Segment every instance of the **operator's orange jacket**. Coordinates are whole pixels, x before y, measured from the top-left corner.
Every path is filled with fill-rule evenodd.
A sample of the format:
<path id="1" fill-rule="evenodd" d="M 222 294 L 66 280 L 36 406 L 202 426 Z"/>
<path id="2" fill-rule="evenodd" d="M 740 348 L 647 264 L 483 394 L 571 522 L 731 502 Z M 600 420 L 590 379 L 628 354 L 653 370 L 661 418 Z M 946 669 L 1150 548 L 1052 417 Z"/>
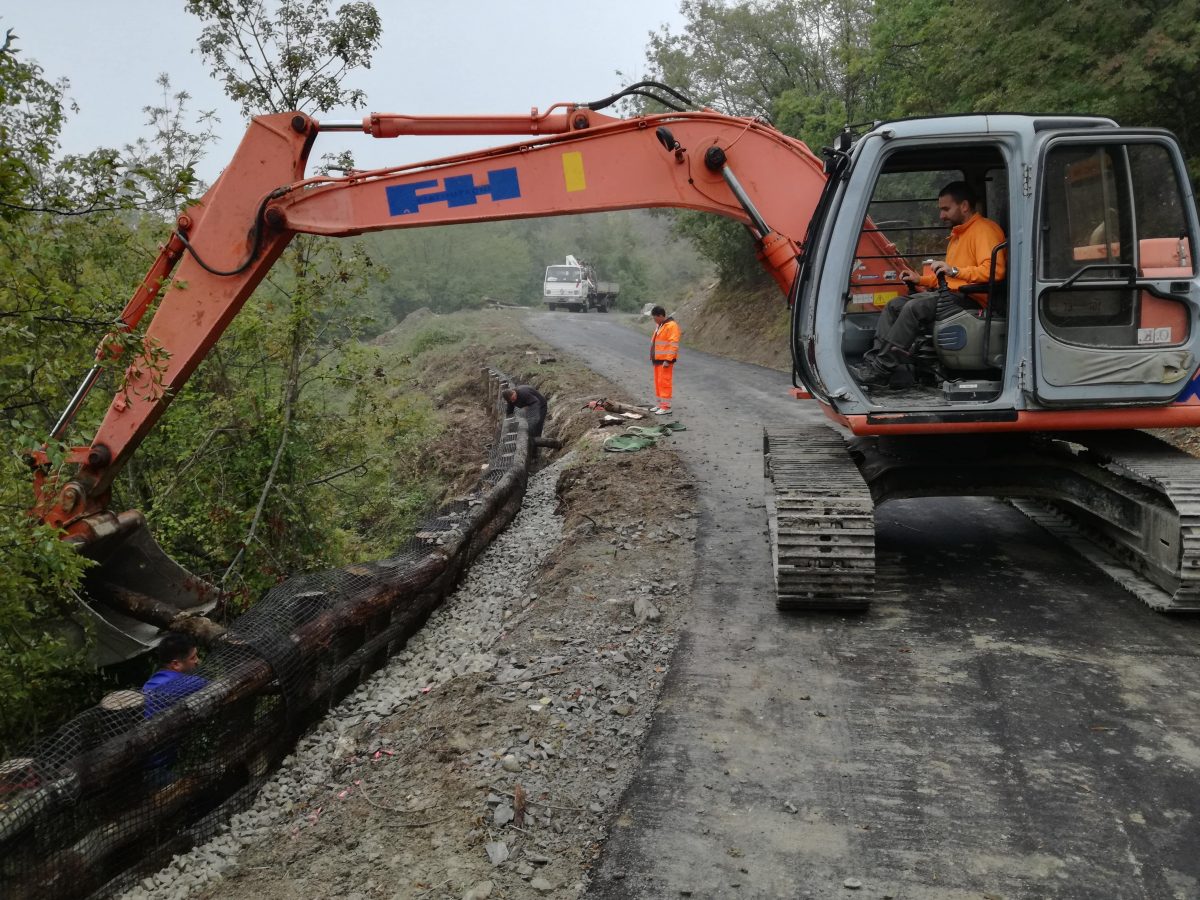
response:
<path id="1" fill-rule="evenodd" d="M 652 362 L 677 361 L 681 333 L 678 323 L 673 319 L 668 317 L 656 329 L 652 338 Z"/>
<path id="2" fill-rule="evenodd" d="M 959 269 L 958 277 L 947 277 L 947 285 L 952 290 L 957 290 L 965 284 L 984 283 L 989 281 L 992 250 L 1006 239 L 1004 233 L 998 224 L 976 213 L 964 223 L 951 229 L 945 260 L 947 265 Z M 1005 251 L 997 255 L 995 279 L 999 282 L 1005 275 Z M 920 287 L 937 288 L 937 279 L 935 274 L 923 274 L 919 280 Z M 986 297 L 980 297 L 979 302 L 986 303 Z"/>

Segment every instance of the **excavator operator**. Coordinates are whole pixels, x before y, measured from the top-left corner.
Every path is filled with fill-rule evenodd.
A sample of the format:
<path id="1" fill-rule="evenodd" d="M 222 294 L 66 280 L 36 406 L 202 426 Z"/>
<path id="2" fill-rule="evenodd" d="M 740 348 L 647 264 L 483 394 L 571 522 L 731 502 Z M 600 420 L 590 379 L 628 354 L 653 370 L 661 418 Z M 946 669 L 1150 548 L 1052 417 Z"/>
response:
<path id="1" fill-rule="evenodd" d="M 872 348 L 865 353 L 862 366 L 852 367 L 852 373 L 860 384 L 870 387 L 887 387 L 897 366 L 906 363 L 910 348 L 921 332 L 931 330 L 942 294 L 937 292 L 939 274 L 944 274 L 948 288 L 954 292 L 966 284 L 987 282 L 992 278 L 991 257 L 993 249 L 1005 239 L 1003 228 L 977 213 L 978 197 L 965 181 L 953 181 L 939 192 L 938 205 L 940 219 L 951 227 L 945 260 L 933 260 L 929 272 L 918 277 L 911 269 L 904 269 L 899 276 L 909 285 L 910 294 L 890 301 L 879 316 Z M 997 255 L 995 279 L 1004 278 L 1004 253 Z M 911 293 L 918 287 L 929 290 L 919 293 Z"/>

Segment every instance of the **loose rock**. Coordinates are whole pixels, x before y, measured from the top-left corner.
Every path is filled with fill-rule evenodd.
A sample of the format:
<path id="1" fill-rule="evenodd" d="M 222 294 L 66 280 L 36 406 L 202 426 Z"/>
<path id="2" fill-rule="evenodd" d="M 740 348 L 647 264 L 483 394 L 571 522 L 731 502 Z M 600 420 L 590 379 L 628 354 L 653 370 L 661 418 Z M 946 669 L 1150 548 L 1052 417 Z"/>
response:
<path id="1" fill-rule="evenodd" d="M 489 860 L 493 866 L 498 866 L 505 862 L 509 857 L 509 850 L 507 846 L 504 842 L 492 842 L 485 844 L 484 848 Z"/>

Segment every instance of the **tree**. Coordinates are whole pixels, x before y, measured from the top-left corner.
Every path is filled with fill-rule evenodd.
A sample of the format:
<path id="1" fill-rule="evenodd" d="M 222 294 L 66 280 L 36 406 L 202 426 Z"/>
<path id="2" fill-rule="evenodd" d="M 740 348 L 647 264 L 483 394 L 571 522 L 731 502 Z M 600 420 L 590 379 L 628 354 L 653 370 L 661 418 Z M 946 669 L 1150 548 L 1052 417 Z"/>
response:
<path id="1" fill-rule="evenodd" d="M 40 443 L 48 429 L 47 417 L 61 394 L 55 393 L 55 383 L 70 371 L 72 334 L 90 314 L 65 284 L 87 258 L 69 260 L 62 230 L 39 207 L 68 198 L 60 191 L 68 180 L 55 178 L 50 170 L 65 117 L 64 84 L 47 81 L 38 65 L 21 60 L 11 29 L 0 52 L 0 404 L 4 412 L 0 422 L 0 668 L 0 756 L 36 739 L 43 725 L 71 712 L 86 691 L 85 634 L 69 620 L 75 609 L 74 591 L 86 562 L 53 531 L 24 514 L 32 499 L 29 474 L 20 454 Z M 58 350 L 57 356 L 47 351 L 47 342 Z"/>
<path id="2" fill-rule="evenodd" d="M 745 0 L 732 4 L 717 0 L 686 0 L 680 5 L 686 21 L 682 33 L 674 34 L 665 28 L 652 38 L 646 54 L 652 76 L 691 95 L 696 101 L 733 115 L 761 115 L 773 121 L 778 116 L 778 100 L 791 91 L 840 107 L 843 117 L 858 115 L 873 85 L 873 75 L 859 63 L 867 52 L 872 5 L 868 0 Z"/>
<path id="3" fill-rule="evenodd" d="M 202 112 L 195 124 L 188 121 L 188 103 L 192 97 L 185 91 L 172 92 L 170 76 L 161 72 L 156 81 L 162 93 L 162 103 L 143 107 L 152 136 L 138 139 L 124 148 L 124 156 L 130 190 L 144 208 L 174 215 L 203 188 L 195 173 L 195 168 L 214 140 L 214 126 L 219 121 L 212 111 Z"/>
<path id="4" fill-rule="evenodd" d="M 743 0 L 731 3 L 720 0 L 685 0 L 680 7 L 686 22 L 678 34 L 666 29 L 652 36 L 647 55 L 651 76 L 683 91 L 699 103 L 733 115 L 758 115 L 816 148 L 828 143 L 844 123 L 862 117 L 875 88 L 875 72 L 863 64 L 868 54 L 872 7 L 870 0 Z M 740 225 L 699 212 L 675 212 L 676 230 L 717 266 L 721 279 L 729 284 L 760 284 L 766 280 L 757 263 L 752 243 Z"/>
<path id="5" fill-rule="evenodd" d="M 873 37 L 873 64 L 881 73 L 878 95 L 879 115 L 911 115 L 982 111 L 1014 111 L 1110 115 L 1127 125 L 1155 125 L 1175 129 L 1190 161 L 1193 179 L 1200 177 L 1200 126 L 1192 114 L 1200 100 L 1200 1 L 1156 0 L 1132 4 L 1106 0 L 1078 0 L 1072 3 L 1048 4 L 1026 0 L 996 5 L 979 0 L 878 0 Z"/>
<path id="6" fill-rule="evenodd" d="M 308 237 L 294 240 L 286 253 L 286 271 L 275 273 L 256 294 L 267 313 L 240 317 L 227 337 L 228 349 L 199 372 L 199 390 L 221 398 L 230 418 L 220 426 L 230 434 L 255 434 L 255 440 L 230 447 L 241 476 L 258 481 L 253 494 L 243 493 L 245 482 L 234 482 L 234 501 L 221 510 L 221 520 L 240 528 L 230 561 L 221 574 L 221 584 L 237 585 L 239 567 L 251 558 L 247 571 L 281 573 L 290 562 L 317 565 L 330 559 L 320 546 L 321 528 L 314 529 L 294 497 L 302 497 L 307 470 L 302 460 L 315 452 L 304 402 L 305 389 L 329 376 L 326 364 L 356 332 L 353 318 L 345 315 L 351 298 L 364 289 L 361 279 L 368 261 L 325 240 Z M 372 52 L 378 48 L 382 27 L 376 9 L 368 2 L 347 3 L 331 14 L 327 0 L 188 0 L 187 9 L 205 23 L 199 43 L 200 52 L 245 115 L 296 110 L 322 112 L 341 106 L 361 107 L 364 93 L 345 84 L 353 70 L 369 67 Z M 259 393 L 241 394 L 224 373 L 231 367 L 249 369 Z M 311 535 L 316 544 L 297 545 L 297 534 Z M 246 587 L 265 587 L 271 580 L 259 578 Z M 262 395 L 263 390 L 276 395 L 276 403 Z"/>
<path id="7" fill-rule="evenodd" d="M 87 560 L 25 512 L 33 500 L 30 474 L 22 454 L 42 444 L 93 359 L 94 350 L 142 275 L 162 230 L 161 212 L 170 213 L 201 187 L 190 170 L 208 136 L 187 131 L 186 94 L 169 97 L 169 81 L 163 77 L 164 106 L 150 108 L 152 135 L 125 149 L 99 148 L 87 154 L 60 157 L 59 135 L 67 116 L 66 81 L 47 81 L 40 66 L 22 59 L 12 30 L 0 51 L 0 408 L 0 653 L 0 752 L 29 742 L 92 698 L 102 682 L 86 660 L 89 638 L 75 593 Z M 68 433 L 72 443 L 82 442 L 104 409 L 104 390 L 96 390 Z M 61 460 L 62 445 L 52 441 L 47 449 L 54 460 Z M 130 334 L 126 344 L 140 347 L 141 335 Z M 111 360 L 110 373 L 119 376 L 120 360 Z"/>
<path id="8" fill-rule="evenodd" d="M 188 0 L 187 10 L 206 23 L 198 47 L 231 98 L 240 103 L 244 116 L 273 112 L 308 111 L 326 112 L 341 105 L 360 109 L 366 97 L 362 91 L 345 86 L 345 80 L 355 68 L 370 68 L 371 55 L 379 46 L 382 28 L 378 12 L 369 1 L 344 4 L 331 16 L 328 0 L 280 0 L 272 10 L 266 0 Z"/>

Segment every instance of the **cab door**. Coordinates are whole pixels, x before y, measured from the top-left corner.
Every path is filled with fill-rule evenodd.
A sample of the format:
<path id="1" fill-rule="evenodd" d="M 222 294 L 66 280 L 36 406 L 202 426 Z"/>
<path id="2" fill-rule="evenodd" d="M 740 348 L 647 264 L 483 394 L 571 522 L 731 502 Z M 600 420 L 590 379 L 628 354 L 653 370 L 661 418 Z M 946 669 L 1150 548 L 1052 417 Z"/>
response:
<path id="1" fill-rule="evenodd" d="M 1047 405 L 1091 406 L 1109 403 L 1170 402 L 1184 391 L 1200 363 L 1200 290 L 1196 276 L 1196 212 L 1177 145 L 1168 134 L 1148 131 L 1109 130 L 1057 136 L 1048 142 L 1041 153 L 1033 322 L 1034 391 L 1038 400 Z"/>

